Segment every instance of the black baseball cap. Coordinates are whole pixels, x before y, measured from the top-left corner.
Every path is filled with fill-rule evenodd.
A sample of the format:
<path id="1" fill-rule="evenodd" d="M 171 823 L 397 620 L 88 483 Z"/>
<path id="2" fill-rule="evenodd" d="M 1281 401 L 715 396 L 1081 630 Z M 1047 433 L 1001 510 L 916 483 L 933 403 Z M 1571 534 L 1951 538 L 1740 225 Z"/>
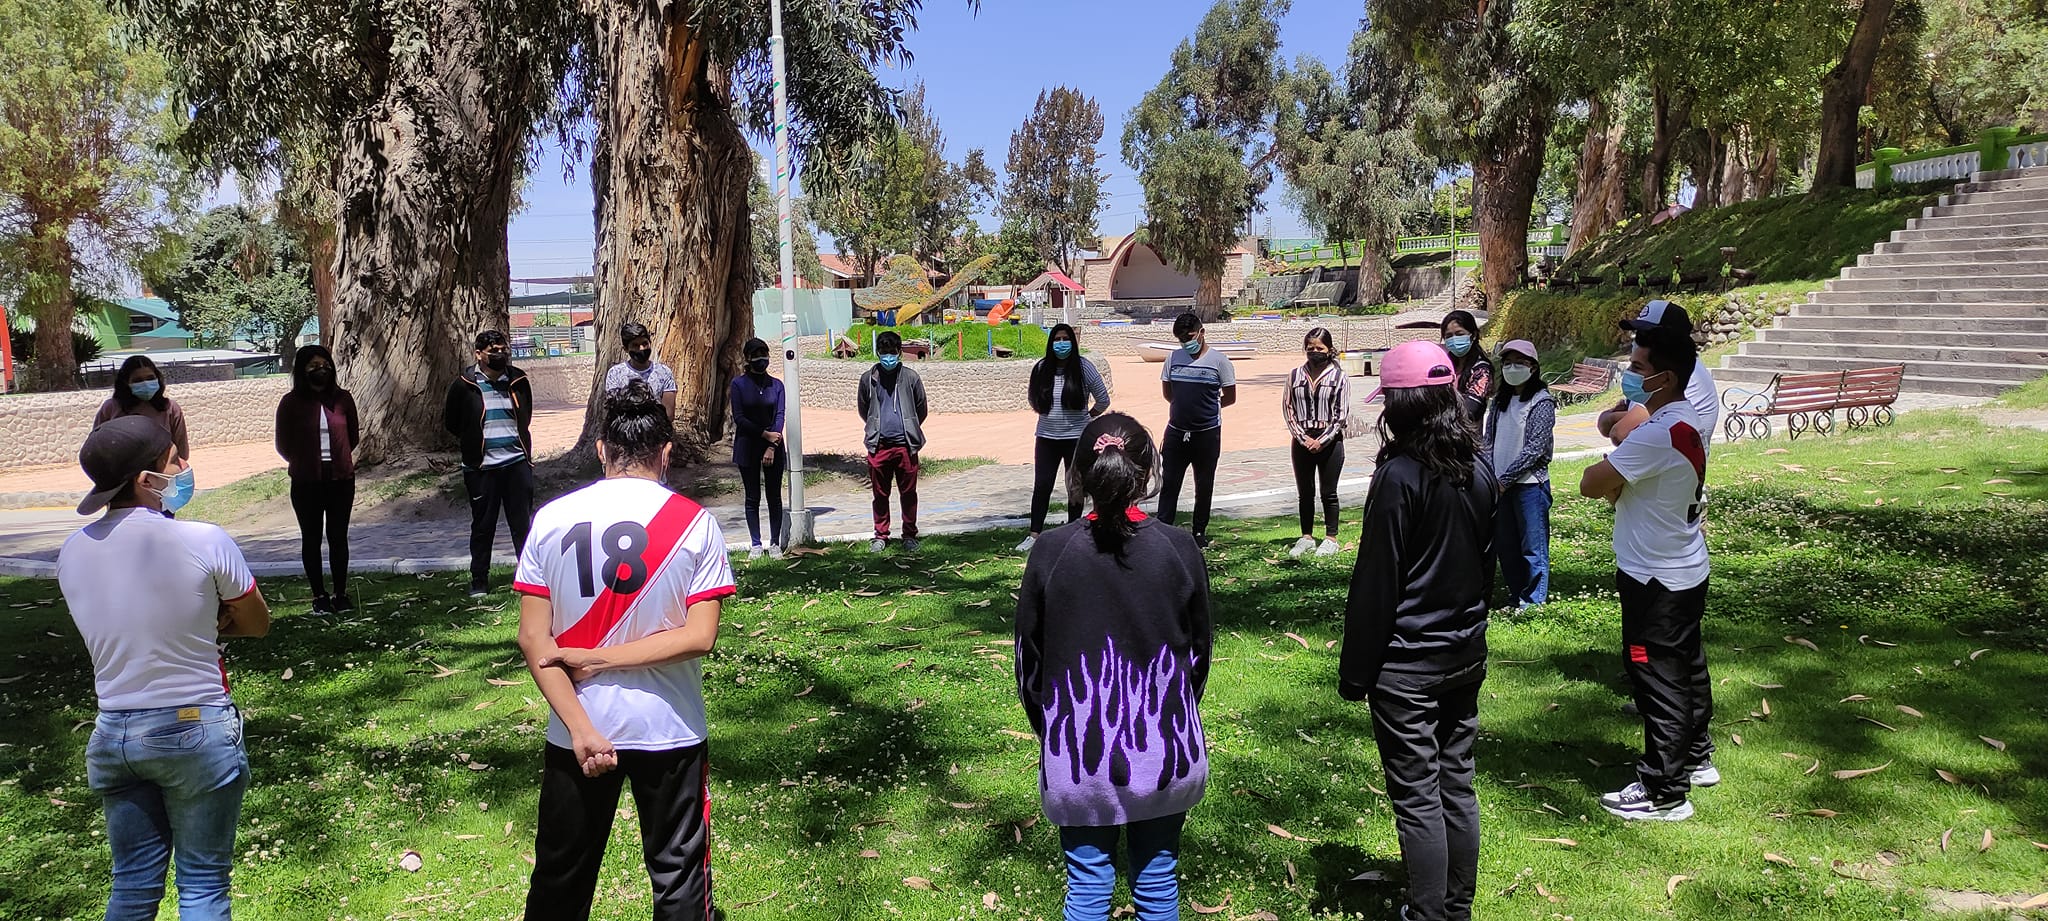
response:
<path id="1" fill-rule="evenodd" d="M 82 500 L 77 509 L 80 515 L 96 514 L 110 502 L 140 473 L 153 469 L 172 445 L 172 435 L 160 425 L 145 416 L 132 415 L 115 418 L 99 426 L 89 434 L 79 453 L 81 467 L 93 483 L 94 490 Z"/>
<path id="2" fill-rule="evenodd" d="M 1649 301 L 1635 319 L 1620 321 L 1618 325 L 1623 330 L 1638 332 L 1661 328 L 1669 328 L 1683 331 L 1690 337 L 1693 327 L 1689 315 L 1683 307 L 1666 300 L 1658 299 Z"/>

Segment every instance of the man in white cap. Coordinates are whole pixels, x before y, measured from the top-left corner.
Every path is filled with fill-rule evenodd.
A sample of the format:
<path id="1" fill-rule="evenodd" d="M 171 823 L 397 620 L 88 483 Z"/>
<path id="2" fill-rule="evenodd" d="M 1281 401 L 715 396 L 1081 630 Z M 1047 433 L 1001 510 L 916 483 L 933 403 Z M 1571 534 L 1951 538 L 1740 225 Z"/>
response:
<path id="1" fill-rule="evenodd" d="M 1706 362 L 1697 361 L 1684 390 L 1684 398 L 1693 408 L 1699 423 L 1703 447 L 1709 450 L 1719 424 L 1720 406 L 1717 387 Z M 1618 327 L 1631 333 L 1660 328 L 1667 328 L 1691 338 L 1693 325 L 1685 308 L 1666 300 L 1656 299 L 1648 302 L 1635 319 L 1621 321 Z M 1647 408 L 1623 398 L 1616 406 L 1600 415 L 1596 423 L 1600 433 L 1619 445 L 1633 428 L 1648 418 Z"/>
<path id="2" fill-rule="evenodd" d="M 56 561 L 61 592 L 93 662 L 99 713 L 86 747 L 87 782 L 103 799 L 113 879 L 106 915 L 110 918 L 154 918 L 165 891 L 166 870 L 175 859 L 181 918 L 227 919 L 230 914 L 230 873 L 241 804 L 250 777 L 241 715 L 230 698 L 218 642 L 226 636 L 260 637 L 269 631 L 269 610 L 236 543 L 218 526 L 168 517 L 191 496 L 191 469 L 177 454 L 169 433 L 144 416 L 113 418 L 90 433 L 79 460 L 94 489 L 77 507 L 80 515 L 106 513 L 67 539 Z"/>

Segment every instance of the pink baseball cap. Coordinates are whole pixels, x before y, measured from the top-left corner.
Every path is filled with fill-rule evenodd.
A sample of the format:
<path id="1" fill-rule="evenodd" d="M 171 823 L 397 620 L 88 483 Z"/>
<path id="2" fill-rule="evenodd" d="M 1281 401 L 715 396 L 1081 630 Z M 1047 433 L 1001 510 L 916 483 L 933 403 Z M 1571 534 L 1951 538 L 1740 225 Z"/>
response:
<path id="1" fill-rule="evenodd" d="M 1387 389 L 1429 386 L 1446 386 L 1456 383 L 1457 375 L 1453 361 L 1447 352 L 1436 342 L 1425 340 L 1413 340 L 1396 346 L 1385 355 L 1381 362 L 1380 387 L 1366 398 L 1366 403 L 1376 399 Z"/>
<path id="2" fill-rule="evenodd" d="M 1518 339 L 1505 343 L 1500 350 L 1500 354 L 1504 355 L 1511 352 L 1522 355 L 1533 360 L 1540 358 L 1534 344 L 1528 340 Z"/>

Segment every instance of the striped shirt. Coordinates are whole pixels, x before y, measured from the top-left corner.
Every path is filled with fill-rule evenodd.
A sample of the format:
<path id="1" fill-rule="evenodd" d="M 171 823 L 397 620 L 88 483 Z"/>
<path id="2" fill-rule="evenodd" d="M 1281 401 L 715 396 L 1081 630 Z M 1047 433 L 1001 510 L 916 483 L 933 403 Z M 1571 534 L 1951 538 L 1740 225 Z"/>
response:
<path id="1" fill-rule="evenodd" d="M 1319 433 L 1318 441 L 1325 444 L 1340 437 L 1350 413 L 1351 389 L 1347 375 L 1334 363 L 1318 378 L 1311 378 L 1305 367 L 1297 367 L 1290 372 L 1283 404 L 1283 414 L 1291 434 L 1298 439 L 1313 431 Z"/>
<path id="2" fill-rule="evenodd" d="M 1069 409 L 1063 399 L 1066 376 L 1055 372 L 1052 376 L 1051 409 L 1039 419 L 1036 431 L 1036 437 L 1054 440 L 1071 440 L 1079 438 L 1082 431 L 1093 417 L 1088 403 L 1080 409 Z M 1111 399 L 1105 383 L 1093 362 L 1084 358 L 1080 360 L 1084 383 L 1090 395 L 1093 408 L 1099 410 L 1107 409 Z"/>
<path id="3" fill-rule="evenodd" d="M 503 379 L 496 381 L 485 378 L 478 381 L 484 404 L 483 430 L 484 448 L 483 469 L 495 469 L 523 460 L 526 456 L 523 444 L 520 439 L 509 380 Z"/>

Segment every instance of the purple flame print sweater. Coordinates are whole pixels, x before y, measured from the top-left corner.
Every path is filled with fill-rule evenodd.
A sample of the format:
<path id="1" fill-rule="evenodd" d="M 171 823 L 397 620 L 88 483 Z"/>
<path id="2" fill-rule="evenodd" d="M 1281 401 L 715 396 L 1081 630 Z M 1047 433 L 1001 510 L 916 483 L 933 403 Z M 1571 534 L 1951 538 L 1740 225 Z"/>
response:
<path id="1" fill-rule="evenodd" d="M 1184 812 L 1202 799 L 1209 769 L 1198 709 L 1211 661 L 1212 630 L 1207 569 L 1190 533 L 1159 524 L 1134 511 L 1135 531 L 1120 558 L 1099 548 L 1085 519 L 1045 533 L 1030 553 L 1018 598 L 1016 625 L 1016 669 L 1021 703 L 1041 743 L 1041 799 L 1046 818 L 1058 826 L 1118 826 Z"/>

